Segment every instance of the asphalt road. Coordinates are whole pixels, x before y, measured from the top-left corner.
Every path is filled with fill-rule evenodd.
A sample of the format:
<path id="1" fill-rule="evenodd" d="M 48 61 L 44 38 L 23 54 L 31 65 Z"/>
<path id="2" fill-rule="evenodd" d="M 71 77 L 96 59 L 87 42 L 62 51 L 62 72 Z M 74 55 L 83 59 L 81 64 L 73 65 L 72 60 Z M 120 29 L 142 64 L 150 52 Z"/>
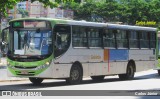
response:
<path id="1" fill-rule="evenodd" d="M 118 78 L 118 76 L 106 76 L 103 82 L 95 82 L 93 81 L 89 78 L 84 78 L 82 83 L 77 85 L 67 85 L 64 80 L 51 80 L 53 79 L 48 80 L 44 80 L 42 84 L 37 86 L 32 85 L 29 80 L 19 81 L 10 81 L 0 82 L 0 90 L 52 90 L 65 91 L 72 90 L 72 92 L 77 92 L 73 90 L 78 90 L 85 93 L 86 90 L 95 91 L 95 90 L 98 92 L 97 90 L 103 90 L 102 92 L 106 91 L 111 92 L 112 95 L 110 96 L 105 95 L 111 98 L 112 96 L 121 95 L 120 93 L 128 92 L 130 91 L 134 91 L 134 94 L 137 90 L 139 92 L 143 92 L 143 90 L 146 90 L 150 92 L 156 91 L 155 90 L 160 92 L 160 77 L 155 70 L 148 70 L 150 71 L 145 71 L 136 73 L 135 78 L 134 80 L 124 81 L 120 81 Z M 113 98 L 119 99 L 151 99 L 149 98 L 159 99 L 160 97 L 160 96 L 148 96 L 142 95 L 143 96 L 132 95 L 128 97 L 128 95 L 122 94 L 123 95 L 119 97 L 115 97 Z M 158 93 L 159 95 L 160 95 L 160 93 Z M 93 99 L 95 98 L 94 96 Z M 104 98 L 106 99 L 105 96 Z M 124 97 L 125 95 L 125 98 Z"/>

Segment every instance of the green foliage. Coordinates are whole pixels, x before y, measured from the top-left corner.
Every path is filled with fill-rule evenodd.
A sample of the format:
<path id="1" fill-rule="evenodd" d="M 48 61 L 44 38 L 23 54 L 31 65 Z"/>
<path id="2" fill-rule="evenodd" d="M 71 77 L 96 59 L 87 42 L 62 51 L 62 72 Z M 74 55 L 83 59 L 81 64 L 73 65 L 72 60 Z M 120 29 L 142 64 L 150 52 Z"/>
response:
<path id="1" fill-rule="evenodd" d="M 32 0 L 32 2 L 37 1 L 39 1 L 44 4 L 45 7 L 50 6 L 51 8 L 56 7 L 60 7 L 64 9 L 72 9 L 74 12 L 74 19 L 79 20 L 95 21 L 106 22 L 122 22 L 126 24 L 136 25 L 135 24 L 135 22 L 138 21 L 154 21 L 157 23 L 157 27 L 160 20 L 160 0 L 102 0 L 98 2 L 98 0 L 85 0 L 85 2 L 84 3 L 80 3 L 81 0 L 55 0 L 55 2 L 52 1 L 54 0 Z M 20 1 L 27 1 L 25 0 L 0 0 L 0 12 L 1 16 L 6 16 L 7 14 L 7 9 L 11 9 Z M 25 14 L 23 11 L 20 11 L 20 13 L 24 13 Z"/>
<path id="2" fill-rule="evenodd" d="M 21 13 L 22 15 L 22 17 L 24 17 L 28 16 L 28 11 L 27 11 L 23 9 L 19 8 L 20 9 L 17 9 L 20 15 Z"/>
<path id="3" fill-rule="evenodd" d="M 72 9 L 74 12 L 74 18 L 76 19 L 83 20 L 94 21 L 113 22 L 122 22 L 126 24 L 128 24 L 135 25 L 136 21 L 145 21 L 143 22 L 150 21 L 155 21 L 156 23 L 160 22 L 160 0 L 101 0 L 106 2 L 97 2 L 94 0 L 85 0 L 86 2 L 82 4 L 76 3 L 74 2 L 70 3 L 66 3 L 62 6 L 64 6 L 64 9 Z M 94 20 L 93 19 L 94 17 Z"/>
<path id="4" fill-rule="evenodd" d="M 0 16 L 7 16 L 7 11 L 8 9 L 12 9 L 17 2 L 18 1 L 20 0 L 0 0 L 1 4 L 0 2 Z"/>
<path id="5" fill-rule="evenodd" d="M 0 17 L 6 17 L 7 15 L 7 10 L 12 9 L 13 9 L 13 8 L 18 2 L 23 1 L 28 1 L 26 0 L 0 0 Z M 53 0 L 31 0 L 31 2 L 38 1 L 44 4 L 45 7 L 50 6 L 51 8 L 59 6 L 58 5 L 58 3 L 57 2 L 53 2 Z"/>

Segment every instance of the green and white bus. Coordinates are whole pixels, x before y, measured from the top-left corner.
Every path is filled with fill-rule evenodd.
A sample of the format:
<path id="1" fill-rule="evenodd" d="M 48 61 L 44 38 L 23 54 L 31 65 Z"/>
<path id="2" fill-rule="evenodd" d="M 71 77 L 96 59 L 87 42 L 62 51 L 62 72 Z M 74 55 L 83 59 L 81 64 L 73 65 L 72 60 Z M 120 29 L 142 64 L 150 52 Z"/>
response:
<path id="1" fill-rule="evenodd" d="M 70 84 L 77 84 L 81 82 L 83 77 L 87 77 L 89 76 L 94 80 L 103 80 L 105 76 L 110 75 L 119 75 L 120 80 L 129 80 L 134 78 L 135 72 L 147 70 L 156 68 L 157 56 L 156 48 L 158 47 L 157 40 L 156 28 L 135 26 L 114 24 L 106 23 L 101 23 L 81 21 L 69 20 L 56 19 L 46 18 L 24 18 L 20 19 L 16 19 L 9 22 L 9 27 L 3 30 L 2 37 L 2 44 L 8 46 L 6 54 L 7 58 L 7 67 L 9 76 L 18 77 L 28 77 L 33 84 L 39 84 L 45 79 L 55 78 L 62 79 L 66 79 L 66 82 Z"/>

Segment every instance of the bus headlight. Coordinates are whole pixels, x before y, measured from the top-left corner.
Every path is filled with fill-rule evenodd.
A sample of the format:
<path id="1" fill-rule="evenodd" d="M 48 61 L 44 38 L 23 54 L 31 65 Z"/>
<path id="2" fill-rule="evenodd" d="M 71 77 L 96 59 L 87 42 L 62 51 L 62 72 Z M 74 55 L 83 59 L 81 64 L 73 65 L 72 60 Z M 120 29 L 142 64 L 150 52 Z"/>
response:
<path id="1" fill-rule="evenodd" d="M 15 67 L 10 65 L 9 61 L 8 63 L 7 61 L 7 67 L 14 69 Z"/>
<path id="2" fill-rule="evenodd" d="M 40 66 L 37 67 L 36 70 L 39 70 L 49 67 L 50 63 L 48 62 L 47 61 L 44 65 Z"/>
<path id="3" fill-rule="evenodd" d="M 10 65 L 11 64 L 7 64 L 8 67 L 14 69 L 15 69 L 15 67 Z"/>

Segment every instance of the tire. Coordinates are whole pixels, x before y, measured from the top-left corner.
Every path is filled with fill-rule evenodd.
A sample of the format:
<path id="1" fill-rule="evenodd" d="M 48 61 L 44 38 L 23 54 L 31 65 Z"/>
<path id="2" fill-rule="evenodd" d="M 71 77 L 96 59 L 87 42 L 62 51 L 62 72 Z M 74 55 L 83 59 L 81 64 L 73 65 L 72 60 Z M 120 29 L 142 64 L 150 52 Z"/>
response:
<path id="1" fill-rule="evenodd" d="M 79 65 L 75 64 L 73 65 L 72 66 L 72 67 L 70 71 L 70 77 L 66 79 L 66 83 L 69 84 L 73 84 L 71 85 L 75 84 L 79 84 L 82 80 L 83 75 L 82 70 Z"/>
<path id="2" fill-rule="evenodd" d="M 119 79 L 122 80 L 132 80 L 134 77 L 135 72 L 134 67 L 135 66 L 131 63 L 129 63 L 127 67 L 126 74 L 119 74 Z"/>
<path id="3" fill-rule="evenodd" d="M 106 76 L 91 76 L 92 80 L 96 81 L 100 81 L 104 80 L 104 77 Z"/>
<path id="4" fill-rule="evenodd" d="M 42 83 L 43 79 L 44 78 L 29 78 L 30 81 L 35 85 L 40 85 Z"/>
<path id="5" fill-rule="evenodd" d="M 160 77 L 160 70 L 158 70 L 158 73 Z"/>

